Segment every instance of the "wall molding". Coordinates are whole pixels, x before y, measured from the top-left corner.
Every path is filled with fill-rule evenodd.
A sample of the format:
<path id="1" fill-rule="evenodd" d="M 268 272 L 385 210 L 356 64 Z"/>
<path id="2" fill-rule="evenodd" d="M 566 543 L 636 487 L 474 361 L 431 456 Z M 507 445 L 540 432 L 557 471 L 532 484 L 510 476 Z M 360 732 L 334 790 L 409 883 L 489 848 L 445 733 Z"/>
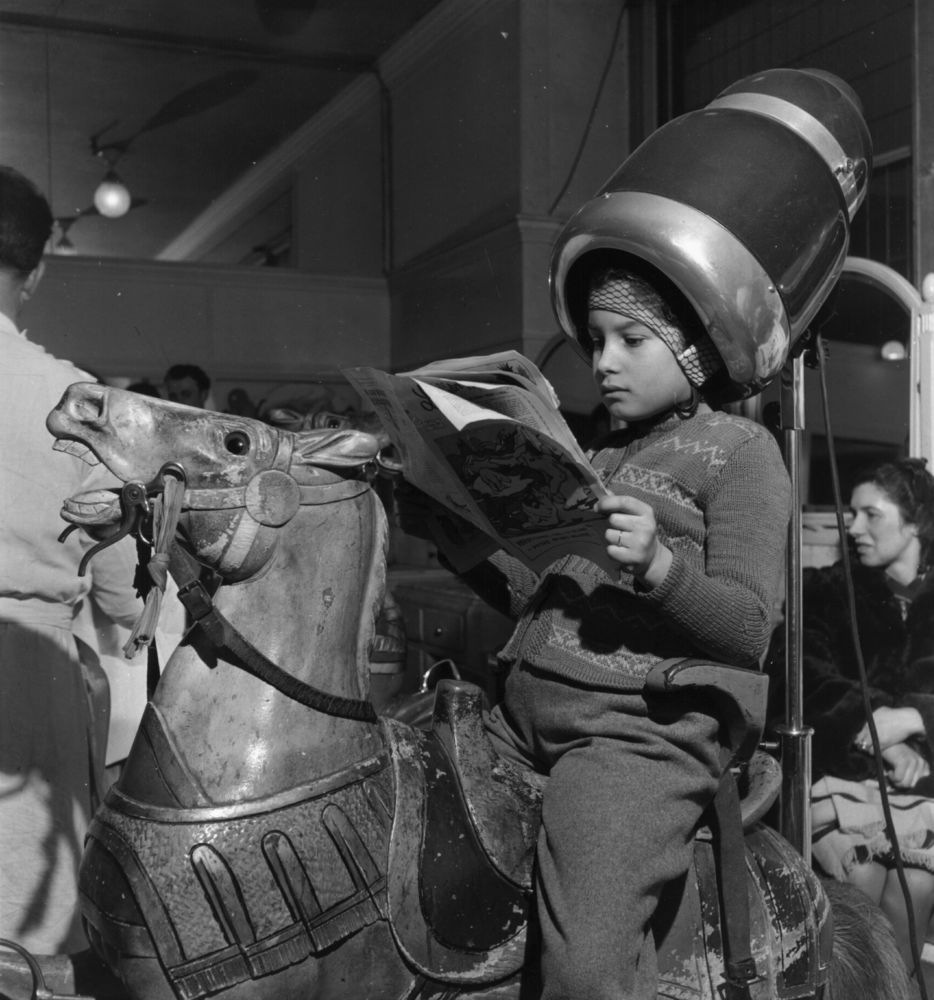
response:
<path id="1" fill-rule="evenodd" d="M 303 157 L 326 142 L 349 120 L 379 100 L 380 85 L 376 75 L 366 74 L 358 77 L 293 134 L 236 181 L 157 254 L 156 260 L 166 262 L 188 261 L 229 235 L 261 206 L 261 202 L 290 182 L 292 173 Z M 442 45 L 466 23 L 486 7 L 502 4 L 507 0 L 449 0 L 433 10 L 378 60 L 377 72 L 382 81 L 397 83 L 415 69 L 428 53 Z"/>

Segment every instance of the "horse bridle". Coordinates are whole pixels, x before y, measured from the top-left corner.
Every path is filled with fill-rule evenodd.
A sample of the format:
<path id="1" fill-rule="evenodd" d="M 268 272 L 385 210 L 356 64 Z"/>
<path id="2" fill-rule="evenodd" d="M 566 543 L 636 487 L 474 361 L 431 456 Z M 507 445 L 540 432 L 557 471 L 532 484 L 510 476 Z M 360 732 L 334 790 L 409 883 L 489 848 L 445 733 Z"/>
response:
<path id="1" fill-rule="evenodd" d="M 366 476 L 373 474 L 368 461 L 350 469 L 359 477 L 317 484 L 298 484 L 288 473 L 274 468 L 259 472 L 243 487 L 192 489 L 187 487 L 187 475 L 179 463 L 165 463 L 151 482 L 132 481 L 125 483 L 120 492 L 121 524 L 116 533 L 93 547 L 83 556 L 78 573 L 83 576 L 89 561 L 96 553 L 131 533 L 148 546 L 153 542 L 143 534 L 146 524 L 153 511 L 153 501 L 165 496 L 167 479 L 176 479 L 185 490 L 180 510 L 219 510 L 243 508 L 257 523 L 278 526 L 287 522 L 301 506 L 335 503 L 362 494 L 371 488 Z M 327 715 L 355 721 L 376 722 L 378 718 L 370 701 L 329 694 L 295 677 L 272 662 L 251 644 L 214 605 L 212 594 L 201 580 L 207 568 L 182 544 L 173 524 L 172 535 L 168 542 L 168 555 L 178 587 L 178 597 L 193 622 L 216 650 L 231 654 L 228 661 L 297 702 Z M 61 540 L 77 525 L 72 525 L 62 533 Z"/>

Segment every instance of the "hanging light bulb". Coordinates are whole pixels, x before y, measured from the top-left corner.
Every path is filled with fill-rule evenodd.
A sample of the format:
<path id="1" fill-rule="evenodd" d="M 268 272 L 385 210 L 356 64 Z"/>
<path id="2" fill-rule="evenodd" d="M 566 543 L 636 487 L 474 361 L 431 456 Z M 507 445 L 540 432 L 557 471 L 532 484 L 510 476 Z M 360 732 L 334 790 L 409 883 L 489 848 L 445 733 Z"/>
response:
<path id="1" fill-rule="evenodd" d="M 889 340 L 882 345 L 880 352 L 882 359 L 889 361 L 900 361 L 905 359 L 907 355 L 905 344 L 897 340 Z"/>
<path id="2" fill-rule="evenodd" d="M 93 200 L 95 207 L 101 215 L 111 218 L 118 218 L 126 214 L 131 206 L 131 195 L 114 170 L 109 169 L 94 193 Z"/>

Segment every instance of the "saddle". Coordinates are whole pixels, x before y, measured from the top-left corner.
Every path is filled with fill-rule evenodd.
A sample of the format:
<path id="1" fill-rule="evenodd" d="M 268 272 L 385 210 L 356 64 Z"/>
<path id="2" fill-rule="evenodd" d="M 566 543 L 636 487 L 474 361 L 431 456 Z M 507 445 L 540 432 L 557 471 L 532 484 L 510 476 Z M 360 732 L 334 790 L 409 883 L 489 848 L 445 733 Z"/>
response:
<path id="1" fill-rule="evenodd" d="M 381 720 L 392 753 L 396 806 L 390 844 L 388 903 L 392 931 L 401 953 L 425 976 L 450 984 L 479 983 L 504 978 L 519 971 L 524 961 L 526 928 L 532 892 L 532 870 L 545 778 L 499 757 L 485 733 L 482 720 L 483 695 L 479 687 L 466 681 L 445 679 L 438 683 L 430 729 L 416 730 L 387 717 Z M 699 831 L 698 839 L 712 840 L 722 898 L 720 909 L 727 978 L 746 983 L 757 976 L 751 955 L 743 832 L 762 817 L 774 801 L 781 784 L 781 770 L 772 757 L 755 752 L 765 719 L 766 675 L 693 658 L 659 663 L 646 682 L 646 694 L 690 693 L 700 701 L 711 699 L 711 711 L 723 721 L 726 764 L 720 790 L 707 815 L 710 824 Z M 742 763 L 743 796 L 739 795 L 736 769 Z"/>

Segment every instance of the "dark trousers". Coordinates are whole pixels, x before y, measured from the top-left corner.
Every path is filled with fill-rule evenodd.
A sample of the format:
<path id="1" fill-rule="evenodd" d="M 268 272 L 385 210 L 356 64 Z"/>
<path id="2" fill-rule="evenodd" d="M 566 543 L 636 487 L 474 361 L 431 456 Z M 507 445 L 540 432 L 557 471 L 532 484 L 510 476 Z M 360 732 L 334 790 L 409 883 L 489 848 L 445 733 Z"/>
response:
<path id="1" fill-rule="evenodd" d="M 508 676 L 503 701 L 491 711 L 487 727 L 499 753 L 549 775 L 542 804 L 542 824 L 538 840 L 535 891 L 541 938 L 541 1000 L 655 1000 L 657 992 L 657 959 L 649 925 L 663 887 L 689 870 L 693 836 L 702 813 L 716 791 L 720 774 L 718 724 L 711 716 L 690 709 L 681 699 L 648 703 L 641 695 L 575 685 L 520 664 Z"/>

